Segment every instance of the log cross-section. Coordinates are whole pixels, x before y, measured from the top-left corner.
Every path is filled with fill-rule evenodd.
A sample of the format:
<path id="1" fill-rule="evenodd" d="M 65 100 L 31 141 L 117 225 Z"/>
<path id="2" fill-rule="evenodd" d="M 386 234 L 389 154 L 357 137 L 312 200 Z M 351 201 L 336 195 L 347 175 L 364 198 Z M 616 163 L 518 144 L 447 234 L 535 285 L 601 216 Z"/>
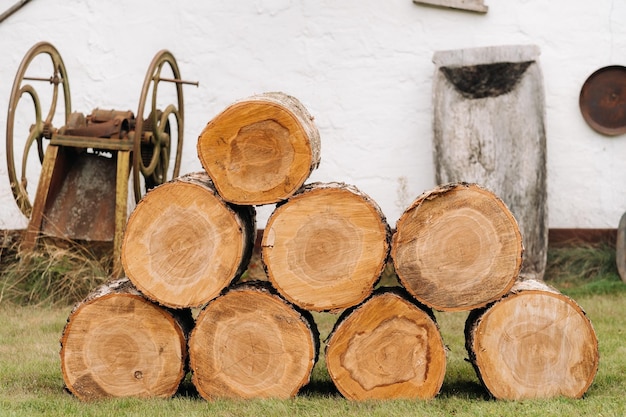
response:
<path id="1" fill-rule="evenodd" d="M 473 311 L 468 317 L 466 324 L 466 347 L 471 361 L 481 381 L 490 394 L 498 399 L 516 400 L 559 397 L 581 398 L 589 388 L 597 373 L 599 361 L 598 340 L 590 321 L 581 308 L 575 301 L 539 281 L 527 280 L 516 284 L 510 294 L 487 308 Z"/>
<path id="2" fill-rule="evenodd" d="M 305 186 L 286 202 L 275 209 L 267 223 L 262 240 L 262 259 L 271 283 L 285 298 L 302 308 L 317 311 L 330 311 L 354 306 L 370 295 L 386 264 L 390 246 L 390 230 L 383 213 L 374 201 L 355 187 L 340 183 L 313 183 Z"/>
<path id="3" fill-rule="evenodd" d="M 391 254 L 400 282 L 416 299 L 434 309 L 444 311 L 463 311 L 481 307 L 502 297 L 513 285 L 518 277 L 522 263 L 523 247 L 521 234 L 516 220 L 505 204 L 496 195 L 476 184 L 454 183 L 440 186 L 419 196 L 398 220 L 392 242 Z"/>
<path id="4" fill-rule="evenodd" d="M 274 203 L 287 198 L 300 188 L 320 162 L 320 143 L 319 132 L 306 108 L 295 98 L 283 93 L 277 92 L 257 95 L 234 103 L 210 121 L 199 136 L 197 147 L 198 154 L 201 164 L 213 180 L 218 191 L 226 201 L 237 204 L 248 205 L 260 205 Z"/>
<path id="5" fill-rule="evenodd" d="M 186 372 L 187 359 L 186 336 L 193 322 L 190 310 L 170 311 L 144 298 L 132 285 L 128 279 L 124 278 L 99 287 L 73 309 L 62 334 L 60 355 L 63 379 L 68 389 L 81 400 L 87 401 L 113 397 L 170 397 L 175 394 Z"/>
<path id="6" fill-rule="evenodd" d="M 427 307 L 418 306 L 409 295 L 398 289 L 383 288 L 377 291 L 371 298 L 352 310 L 347 310 L 340 318 L 328 339 L 325 357 L 329 375 L 339 390 L 346 398 L 354 400 L 379 399 L 418 398 L 424 399 L 434 397 L 439 391 L 442 385 L 446 368 L 446 356 L 442 338 L 431 311 Z"/>
<path id="7" fill-rule="evenodd" d="M 223 295 L 210 302 L 199 314 L 189 341 L 190 364 L 193 374 L 193 382 L 201 396 L 208 400 L 220 398 L 291 398 L 308 382 L 319 351 L 319 334 L 310 313 L 300 310 L 277 295 L 267 282 L 249 282 L 231 288 Z"/>
<path id="8" fill-rule="evenodd" d="M 129 219 L 125 231 L 122 249 L 122 262 L 125 272 L 138 289 L 150 299 L 172 308 L 191 307 L 200 307 L 215 297 L 246 270 L 253 250 L 255 235 L 255 211 L 253 206 L 238 206 L 227 203 L 217 194 L 208 176 L 203 171 L 183 176 L 150 190 L 138 204 Z"/>

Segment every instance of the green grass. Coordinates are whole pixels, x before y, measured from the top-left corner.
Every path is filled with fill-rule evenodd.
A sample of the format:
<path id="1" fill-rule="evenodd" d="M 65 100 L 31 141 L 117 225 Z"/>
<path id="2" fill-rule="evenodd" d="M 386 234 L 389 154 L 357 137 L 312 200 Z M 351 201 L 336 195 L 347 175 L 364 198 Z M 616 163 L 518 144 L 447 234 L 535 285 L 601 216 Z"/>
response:
<path id="1" fill-rule="evenodd" d="M 435 313 L 445 342 L 449 349 L 446 376 L 440 394 L 432 400 L 424 401 L 395 400 L 354 402 L 343 399 L 335 389 L 325 369 L 322 347 L 320 360 L 314 369 L 311 383 L 295 398 L 288 400 L 223 400 L 208 402 L 195 394 L 189 379 L 184 382 L 180 393 L 169 399 L 114 399 L 84 403 L 64 391 L 60 367 L 59 339 L 71 308 L 58 302 L 21 305 L 3 300 L 0 305 L 0 416 L 287 416 L 498 416 L 502 417 L 543 416 L 626 416 L 626 345 L 625 340 L 626 318 L 625 287 L 611 265 L 611 248 L 586 249 L 581 253 L 576 251 L 552 253 L 547 281 L 575 299 L 587 313 L 597 333 L 601 358 L 599 370 L 594 382 L 584 398 L 578 400 L 561 398 L 546 400 L 520 401 L 501 401 L 489 399 L 466 358 L 463 329 L 467 313 Z M 336 316 L 326 313 L 314 313 L 323 340 L 331 330 Z M 586 267 L 573 265 L 583 256 L 602 260 L 602 268 L 590 261 Z"/>
<path id="2" fill-rule="evenodd" d="M 589 245 L 569 246 L 550 249 L 548 253 L 548 262 L 545 275 L 545 280 L 558 288 L 561 292 L 572 297 L 582 296 L 590 294 L 600 295 L 605 294 L 626 294 L 626 287 L 619 277 L 616 264 L 616 255 L 614 246 L 605 244 Z"/>

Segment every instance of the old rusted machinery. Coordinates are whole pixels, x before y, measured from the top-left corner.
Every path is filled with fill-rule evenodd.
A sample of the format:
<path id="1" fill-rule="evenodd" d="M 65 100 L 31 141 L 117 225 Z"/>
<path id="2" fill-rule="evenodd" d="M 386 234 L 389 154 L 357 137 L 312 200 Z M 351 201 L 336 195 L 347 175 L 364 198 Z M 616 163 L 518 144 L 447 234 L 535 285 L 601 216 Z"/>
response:
<path id="1" fill-rule="evenodd" d="M 95 109 L 88 115 L 78 112 L 72 112 L 69 82 L 64 62 L 56 48 L 48 42 L 41 42 L 31 48 L 21 62 L 11 92 L 7 119 L 6 138 L 7 167 L 12 192 L 20 210 L 30 220 L 21 247 L 27 250 L 34 248 L 40 235 L 82 241 L 113 242 L 113 276 L 123 273 L 120 260 L 122 236 L 128 212 L 129 197 L 137 202 L 147 190 L 179 175 L 183 142 L 184 114 L 182 84 L 199 84 L 182 80 L 176 60 L 170 52 L 162 49 L 152 60 L 144 80 L 137 112 Z M 18 103 L 31 101 L 34 109 L 27 106 L 31 124 L 24 123 L 24 108 Z M 166 102 L 171 99 L 173 103 L 163 105 L 162 91 L 170 89 Z M 16 157 L 21 143 L 23 147 L 20 160 Z M 46 86 L 43 94 L 33 86 Z M 33 182 L 38 182 L 32 201 Z M 18 131 L 24 132 L 19 145 L 16 139 L 20 139 Z"/>

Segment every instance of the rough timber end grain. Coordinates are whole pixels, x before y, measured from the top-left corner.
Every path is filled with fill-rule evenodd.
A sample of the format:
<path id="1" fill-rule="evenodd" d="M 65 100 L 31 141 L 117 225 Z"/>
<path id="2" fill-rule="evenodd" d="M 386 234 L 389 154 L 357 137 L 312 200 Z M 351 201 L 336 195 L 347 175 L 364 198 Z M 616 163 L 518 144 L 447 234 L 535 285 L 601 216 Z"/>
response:
<path id="1" fill-rule="evenodd" d="M 337 183 L 313 183 L 305 186 L 291 198 L 276 208 L 268 221 L 262 240 L 262 257 L 270 280 L 276 289 L 291 302 L 305 309 L 319 311 L 329 311 L 355 306 L 371 294 L 385 267 L 390 245 L 390 230 L 380 208 L 368 197 L 353 186 Z"/>
<path id="2" fill-rule="evenodd" d="M 283 93 L 266 93 L 235 102 L 210 121 L 199 136 L 197 147 L 198 155 L 201 163 L 212 179 L 220 195 L 228 202 L 244 205 L 258 205 L 275 203 L 291 196 L 308 178 L 313 170 L 320 164 L 320 142 L 319 133 L 309 113 L 298 100 Z"/>
<path id="3" fill-rule="evenodd" d="M 193 372 L 193 382 L 202 397 L 209 400 L 219 398 L 291 398 L 310 380 L 311 372 L 317 358 L 319 346 L 319 335 L 313 319 L 307 312 L 299 310 L 271 291 L 271 287 L 266 283 L 245 283 L 232 288 L 223 295 L 210 302 L 199 314 L 189 341 L 190 366 Z"/>
<path id="4" fill-rule="evenodd" d="M 184 333 L 191 315 L 183 318 L 183 311 L 178 311 L 177 315 L 150 301 L 134 290 L 113 288 L 119 281 L 101 287 L 93 294 L 75 307 L 69 317 L 61 339 L 61 365 L 64 382 L 68 389 L 81 400 L 87 401 L 113 397 L 155 397 L 168 398 L 175 394 L 186 372 L 187 347 Z"/>
<path id="5" fill-rule="evenodd" d="M 455 183 L 441 186 L 418 197 L 398 220 L 392 242 L 391 254 L 400 282 L 416 299 L 434 309 L 446 311 L 460 311 L 478 308 L 498 299 L 508 292 L 518 278 L 522 263 L 523 247 L 521 234 L 516 220 L 505 204 L 493 193 L 475 184 Z"/>
<path id="6" fill-rule="evenodd" d="M 245 271 L 253 249 L 255 233 L 255 212 L 252 206 L 236 206 L 226 203 L 215 191 L 205 172 L 184 175 L 149 191 L 139 203 L 129 218 L 124 235 L 122 250 L 122 262 L 125 272 L 137 288 L 149 298 L 169 307 L 177 308 L 201 306 L 216 296 Z"/>
<path id="7" fill-rule="evenodd" d="M 496 399 L 516 400 L 560 397 L 581 398 L 595 379 L 599 363 L 598 340 L 590 321 L 577 303 L 539 281 L 524 281 L 525 288 L 517 284 L 509 295 L 485 309 L 473 311 L 466 322 L 466 346 L 471 361 L 483 385 Z"/>
<path id="8" fill-rule="evenodd" d="M 328 339 L 326 350 L 326 362 L 329 374 L 340 392 L 347 398 L 353 400 L 382 399 L 426 399 L 434 397 L 442 386 L 446 368 L 446 354 L 442 338 L 436 323 L 428 310 L 417 306 L 404 291 L 379 290 L 369 299 L 340 318 Z"/>

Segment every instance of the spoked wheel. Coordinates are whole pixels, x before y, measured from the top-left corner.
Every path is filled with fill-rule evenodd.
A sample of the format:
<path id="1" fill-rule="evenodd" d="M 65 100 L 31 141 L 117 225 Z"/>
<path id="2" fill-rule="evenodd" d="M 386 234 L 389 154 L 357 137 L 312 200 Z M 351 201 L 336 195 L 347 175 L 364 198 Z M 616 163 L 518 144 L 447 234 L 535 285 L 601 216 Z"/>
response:
<path id="1" fill-rule="evenodd" d="M 169 51 L 162 50 L 153 59 L 147 72 L 143 86 L 136 118 L 132 168 L 133 174 L 133 184 L 135 199 L 137 203 L 146 191 L 179 175 L 181 162 L 183 139 L 183 125 L 184 115 L 182 85 L 179 69 L 176 60 Z M 159 86 L 161 82 L 174 83 L 175 89 L 176 103 L 163 106 L 159 99 Z M 152 97 L 146 110 L 149 93 Z M 164 68 L 169 67 L 169 72 Z"/>
<path id="2" fill-rule="evenodd" d="M 42 42 L 35 45 L 27 52 L 20 65 L 12 87 L 7 117 L 6 138 L 6 149 L 8 173 L 12 192 L 19 208 L 26 217 L 31 218 L 32 204 L 28 191 L 36 192 L 36 184 L 29 189 L 29 178 L 33 179 L 38 178 L 47 145 L 43 139 L 50 139 L 54 126 L 55 118 L 65 117 L 58 124 L 62 126 L 67 123 L 71 110 L 71 103 L 69 83 L 65 67 L 60 55 L 54 46 L 46 42 Z M 22 120 L 16 120 L 17 116 L 23 114 L 18 109 L 18 104 L 25 95 L 31 99 L 34 109 L 34 121 L 30 126 Z M 40 96 L 30 82 L 45 83 L 51 85 L 51 91 L 46 90 L 44 94 Z M 15 135 L 21 126 L 21 131 L 28 132 L 25 142 L 21 148 L 22 138 Z M 57 109 L 59 100 L 59 90 L 62 90 L 64 109 Z M 43 116 L 42 99 L 44 104 L 50 103 L 44 120 Z M 33 159 L 30 152 L 37 152 L 38 163 L 28 162 Z M 21 150 L 21 160 L 16 160 L 15 155 Z M 26 74 L 30 67 L 32 74 Z M 37 170 L 37 175 L 32 173 Z M 48 58 L 51 62 L 47 64 Z"/>

